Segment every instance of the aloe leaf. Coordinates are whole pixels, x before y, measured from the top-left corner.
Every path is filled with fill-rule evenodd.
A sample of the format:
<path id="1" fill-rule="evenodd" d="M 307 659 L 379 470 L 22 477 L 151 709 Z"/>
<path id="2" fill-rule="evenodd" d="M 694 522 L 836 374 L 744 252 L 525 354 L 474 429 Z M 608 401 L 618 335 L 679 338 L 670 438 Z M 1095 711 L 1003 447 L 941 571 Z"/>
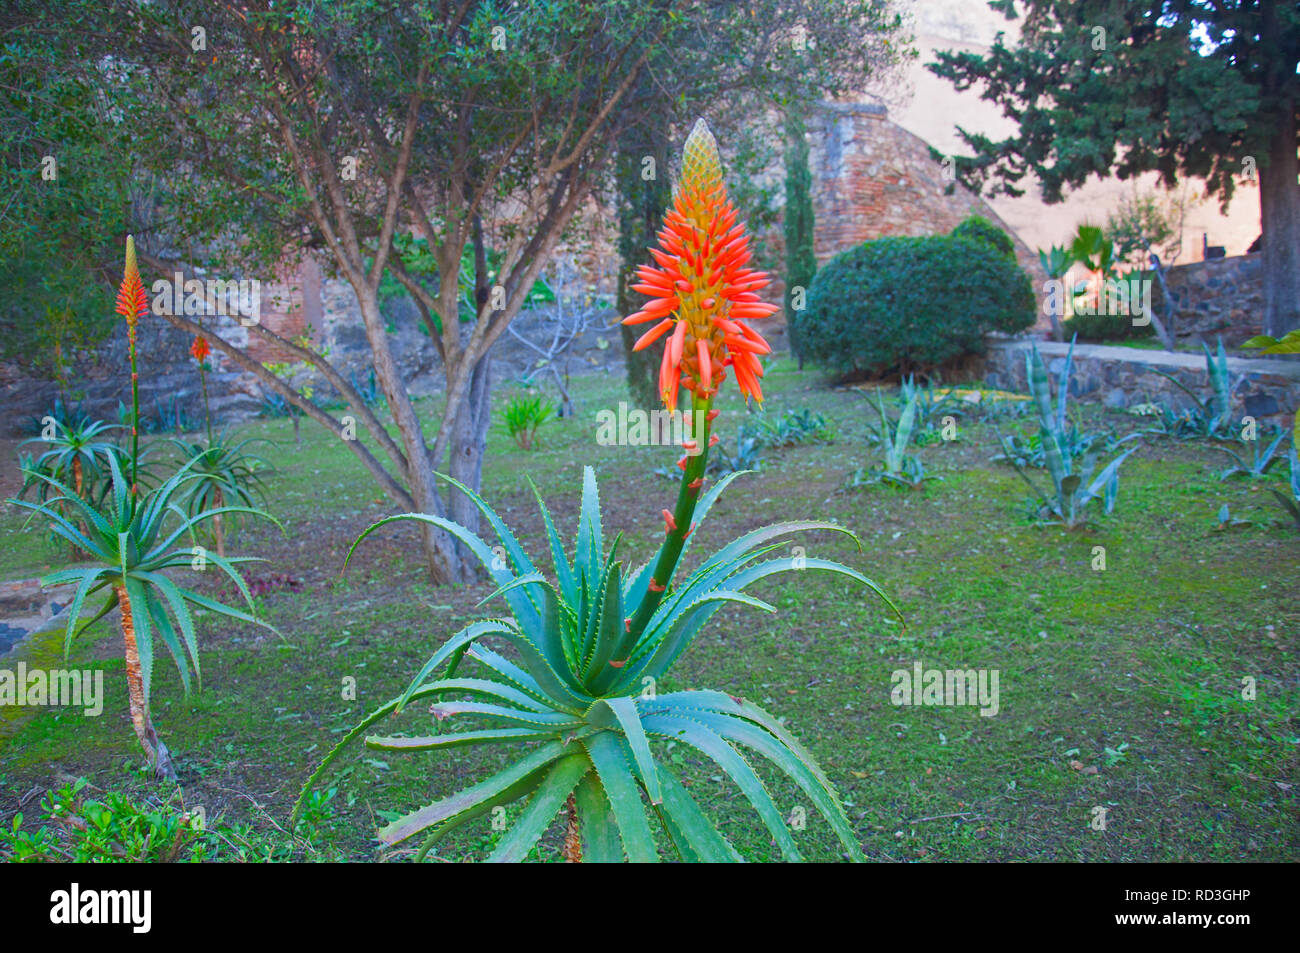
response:
<path id="1" fill-rule="evenodd" d="M 341 740 L 335 745 L 304 783 L 290 816 L 290 825 L 291 829 L 296 825 L 303 809 L 309 792 L 324 774 L 327 769 L 341 754 L 347 747 L 382 719 L 395 713 L 402 698 L 397 696 L 381 705 L 345 734 Z M 413 693 L 407 701 L 435 693 L 438 689 L 424 688 Z"/>
<path id="2" fill-rule="evenodd" d="M 607 574 L 601 595 L 591 614 L 591 644 L 584 662 L 583 675 L 583 684 L 590 686 L 593 679 L 603 673 L 610 664 L 621 659 L 619 652 L 633 636 L 626 631 L 621 598 L 620 564 L 614 563 Z"/>
<path id="3" fill-rule="evenodd" d="M 529 477 L 528 482 L 539 505 L 551 552 L 553 565 L 557 583 L 565 601 L 571 603 L 576 601 L 575 586 L 573 572 L 564 552 L 563 545 L 550 513 L 535 484 Z"/>
<path id="4" fill-rule="evenodd" d="M 651 863 L 660 860 L 638 788 L 632 774 L 624 745 L 614 733 L 605 731 L 583 740 L 614 814 L 624 849 L 629 860 L 635 863 Z"/>
<path id="5" fill-rule="evenodd" d="M 416 737 L 396 736 L 368 736 L 364 743 L 369 748 L 388 751 L 411 751 L 432 750 L 489 743 L 500 743 L 554 739 L 554 732 L 522 728 L 499 728 L 468 731 Z"/>
<path id="6" fill-rule="evenodd" d="M 793 862 L 802 862 L 802 856 L 790 833 L 785 820 L 760 779 L 745 759 L 730 746 L 727 741 L 699 721 L 668 714 L 661 714 L 648 719 L 648 727 L 656 733 L 690 745 L 711 759 L 737 786 L 746 797 L 773 836 L 786 859 Z"/>
<path id="7" fill-rule="evenodd" d="M 145 608 L 149 615 L 153 630 L 158 633 L 174 660 L 181 678 L 184 693 L 188 695 L 191 690 L 189 668 L 186 658 L 186 650 L 182 645 L 162 605 L 154 594 L 152 587 L 142 585 L 141 589 L 145 599 Z"/>
<path id="8" fill-rule="evenodd" d="M 584 470 L 584 482 L 579 517 L 579 524 L 575 545 L 574 571 L 586 584 L 588 591 L 595 591 L 598 581 L 599 564 L 603 550 L 599 493 L 593 469 L 588 465 Z"/>
<path id="9" fill-rule="evenodd" d="M 100 586 L 109 584 L 107 580 L 101 578 L 98 570 L 80 570 L 81 581 L 75 591 L 73 599 L 68 609 L 68 620 L 65 632 L 65 646 L 64 651 L 65 659 L 69 656 L 74 634 L 84 602 L 89 595 L 96 587 L 97 579 Z M 117 596 L 110 591 L 109 603 L 91 620 L 90 624 L 107 614 L 117 603 Z M 42 585 L 46 585 L 46 579 L 42 578 Z"/>
<path id="10" fill-rule="evenodd" d="M 434 825 L 442 823 L 528 781 L 543 768 L 569 753 L 568 747 L 561 742 L 555 741 L 538 747 L 504 770 L 479 783 L 410 813 L 387 825 L 378 832 L 379 839 L 389 845 L 397 844 Z"/>
<path id="11" fill-rule="evenodd" d="M 529 851 L 551 825 L 562 805 L 584 776 L 592 770 L 591 763 L 584 754 L 576 753 L 553 765 L 532 796 L 521 817 L 501 839 L 488 859 L 489 862 L 519 862 L 526 858 Z"/>
<path id="12" fill-rule="evenodd" d="M 598 700 L 587 715 L 588 722 L 599 727 L 611 728 L 617 726 L 621 731 L 629 746 L 651 803 L 662 804 L 662 794 L 658 781 L 658 774 L 636 703 L 632 698 L 624 696 Z"/>
<path id="13" fill-rule="evenodd" d="M 559 730 L 564 728 L 581 727 L 584 723 L 569 713 L 554 711 L 535 711 L 509 708 L 484 702 L 457 700 L 434 702 L 428 711 L 438 719 L 458 715 L 470 715 L 535 727 L 544 727 Z"/>
<path id="14" fill-rule="evenodd" d="M 570 689 L 552 668 L 538 647 L 509 620 L 481 620 L 465 627 L 446 641 L 423 666 L 409 685 L 398 708 L 404 707 L 406 699 L 443 663 L 459 649 L 486 635 L 500 635 L 513 643 L 524 658 L 525 667 L 546 693 L 553 698 L 565 699 L 575 706 L 575 710 L 584 707 L 584 698 Z"/>
<path id="15" fill-rule="evenodd" d="M 811 754 L 788 729 L 769 713 L 754 703 L 742 698 L 736 698 L 720 691 L 704 689 L 678 692 L 662 693 L 642 703 L 643 714 L 674 711 L 687 715 L 696 710 L 713 711 L 745 719 L 756 724 L 773 735 L 795 754 L 812 772 L 822 786 L 829 791 L 834 791 L 833 786 Z"/>
<path id="16" fill-rule="evenodd" d="M 447 678 L 422 686 L 436 693 L 462 693 L 481 698 L 492 698 L 536 711 L 546 711 L 551 710 L 542 702 L 513 686 L 487 679 L 463 678 Z"/>
<path id="17" fill-rule="evenodd" d="M 467 653 L 470 658 L 490 668 L 508 681 L 514 687 L 534 698 L 536 702 L 532 707 L 551 707 L 552 702 L 533 676 L 484 644 L 476 642 L 467 647 Z"/>
<path id="18" fill-rule="evenodd" d="M 404 513 L 385 518 L 373 524 L 364 531 L 351 546 L 345 559 L 344 571 L 360 543 L 377 529 L 388 524 L 404 520 L 412 520 L 425 522 L 444 530 L 465 545 L 474 555 L 498 584 L 506 584 L 516 577 L 507 569 L 494 567 L 495 557 L 490 548 L 477 534 L 450 520 L 424 513 Z M 541 627 L 541 617 L 531 600 L 521 590 L 512 590 L 506 593 L 508 602 L 520 626 L 527 632 L 539 633 Z"/>
<path id="19" fill-rule="evenodd" d="M 623 688 L 637 683 L 637 679 L 647 674 L 658 679 L 687 646 L 702 625 L 725 602 L 734 602 L 771 612 L 776 610 L 768 604 L 732 589 L 716 589 L 707 593 L 663 620 L 655 631 L 642 640 L 626 665 L 619 668 L 610 667 L 591 683 L 594 693 L 607 694 L 617 686 Z"/>
<path id="20" fill-rule="evenodd" d="M 824 775 L 815 774 L 807 763 L 770 734 L 751 723 L 731 716 L 718 713 L 702 712 L 695 716 L 726 740 L 738 743 L 759 753 L 779 768 L 800 787 L 830 824 L 852 859 L 859 862 L 862 858 L 862 847 L 853 831 L 834 789 L 823 781 Z"/>
<path id="21" fill-rule="evenodd" d="M 742 858 L 730 843 L 716 828 L 677 778 L 665 766 L 659 766 L 658 775 L 664 798 L 662 815 L 669 826 L 669 833 L 680 851 L 684 850 L 692 861 L 707 863 L 741 862 Z"/>
<path id="22" fill-rule="evenodd" d="M 575 804 L 577 808 L 584 863 L 622 863 L 623 853 L 613 810 L 595 771 L 588 773 L 579 783 L 575 791 Z"/>

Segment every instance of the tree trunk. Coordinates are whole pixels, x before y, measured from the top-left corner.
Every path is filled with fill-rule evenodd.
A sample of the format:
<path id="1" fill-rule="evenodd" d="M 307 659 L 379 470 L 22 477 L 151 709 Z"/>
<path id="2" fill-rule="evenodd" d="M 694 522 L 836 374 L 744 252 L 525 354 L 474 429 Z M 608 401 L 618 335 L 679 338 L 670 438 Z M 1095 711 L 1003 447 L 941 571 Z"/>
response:
<path id="1" fill-rule="evenodd" d="M 83 498 L 84 475 L 81 461 L 79 457 L 73 457 L 72 468 L 75 492 L 78 498 Z M 83 557 L 78 547 L 70 543 L 71 559 L 76 560 Z M 78 528 L 83 534 L 87 534 L 88 528 L 84 521 L 78 521 Z"/>
<path id="2" fill-rule="evenodd" d="M 425 444 L 423 428 L 414 409 L 385 336 L 387 332 L 374 289 L 356 288 L 377 380 L 384 393 L 400 436 L 400 441 L 407 463 L 406 477 L 409 490 L 418 512 L 438 516 L 445 516 L 443 504 L 437 493 L 429 447 Z M 431 581 L 439 585 L 464 581 L 462 564 L 452 538 L 431 524 L 420 523 L 422 544 Z M 447 367 L 447 380 L 452 381 L 452 369 Z"/>
<path id="3" fill-rule="evenodd" d="M 223 514 L 217 514 L 213 519 L 213 528 L 216 552 L 218 556 L 224 559 L 225 555 L 223 524 Z M 221 491 L 218 487 L 214 494 L 214 508 L 221 508 L 224 504 L 224 499 Z"/>
<path id="4" fill-rule="evenodd" d="M 482 358 L 470 373 L 469 393 L 456 418 L 454 430 L 449 445 L 449 475 L 477 492 L 481 489 L 482 468 L 490 417 L 491 361 L 490 353 Z M 453 488 L 449 492 L 449 518 L 474 532 L 478 531 L 480 514 L 477 508 L 465 494 Z M 461 554 L 464 559 L 470 555 L 462 546 Z"/>
<path id="5" fill-rule="evenodd" d="M 1264 298 L 1264 333 L 1279 338 L 1300 325 L 1300 185 L 1298 181 L 1296 110 L 1294 100 L 1284 103 L 1283 118 L 1271 146 L 1267 164 L 1259 164 Z"/>
<path id="6" fill-rule="evenodd" d="M 567 820 L 563 851 L 565 861 L 571 863 L 580 863 L 582 859 L 582 848 L 574 794 L 570 793 L 566 804 Z"/>
<path id="7" fill-rule="evenodd" d="M 620 268 L 617 285 L 616 302 L 620 318 L 631 315 L 646 302 L 645 296 L 632 290 L 630 285 L 636 283 L 635 268 L 650 261 L 646 248 L 654 243 L 670 199 L 667 113 L 652 121 L 651 129 L 632 131 L 620 145 L 618 164 L 619 195 L 618 199 Z M 620 334 L 624 348 L 629 393 L 634 406 L 649 412 L 661 406 L 658 382 L 659 362 L 655 349 L 633 351 L 634 342 L 647 330 L 644 326 L 621 326 Z M 645 159 L 654 160 L 649 166 Z"/>
<path id="8" fill-rule="evenodd" d="M 178 779 L 169 751 L 158 737 L 151 719 L 136 639 L 132 608 L 126 589 L 123 585 L 115 585 L 114 589 L 119 602 L 121 613 L 120 625 L 124 640 L 124 657 L 128 685 L 129 709 L 134 730 L 148 757 L 149 764 L 158 777 L 174 781 Z"/>

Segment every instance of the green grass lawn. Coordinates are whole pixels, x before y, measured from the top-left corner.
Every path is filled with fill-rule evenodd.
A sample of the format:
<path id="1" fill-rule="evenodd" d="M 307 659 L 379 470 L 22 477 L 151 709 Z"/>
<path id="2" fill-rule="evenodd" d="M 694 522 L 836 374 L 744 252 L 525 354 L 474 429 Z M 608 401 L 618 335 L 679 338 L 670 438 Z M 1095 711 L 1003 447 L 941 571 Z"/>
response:
<path id="1" fill-rule="evenodd" d="M 779 361 L 768 375 L 767 414 L 807 407 L 833 423 L 835 442 L 766 452 L 761 471 L 738 479 L 702 526 L 694 559 L 743 530 L 789 518 L 832 519 L 859 533 L 863 549 L 826 533 L 791 539 L 809 555 L 844 561 L 874 579 L 900 607 L 904 626 L 871 594 L 839 578 L 813 572 L 755 588 L 779 613 L 727 608 L 700 636 L 659 689 L 714 688 L 753 700 L 777 716 L 811 749 L 840 791 L 868 858 L 880 860 L 1286 861 L 1300 858 L 1297 783 L 1300 535 L 1282 525 L 1267 488 L 1283 479 L 1218 483 L 1225 457 L 1208 444 L 1151 440 L 1123 466 L 1116 512 L 1075 533 L 1028 521 L 1024 485 L 1009 467 L 988 461 L 997 450 L 990 426 L 962 420 L 958 441 L 925 448 L 926 469 L 942 477 L 913 492 L 879 485 L 846 492 L 847 475 L 880 457 L 865 441 L 867 410 L 862 392 L 830 389 L 818 375 Z M 379 857 L 372 835 L 387 815 L 428 803 L 503 765 L 505 751 L 468 748 L 438 755 L 375 753 L 358 746 L 341 758 L 323 786 L 336 792 L 295 841 L 280 830 L 305 778 L 346 729 L 405 685 L 442 639 L 473 619 L 501 613 L 501 602 L 478 606 L 490 584 L 435 589 L 424 580 L 414 530 L 398 523 L 366 541 L 343 576 L 346 548 L 367 525 L 395 511 L 346 448 L 308 422 L 296 448 L 288 420 L 254 422 L 244 432 L 273 439 L 269 506 L 288 533 L 250 525 L 230 549 L 270 558 L 247 575 L 288 574 L 300 591 L 272 590 L 259 603 L 282 636 L 201 617 L 203 688 L 186 699 L 169 661 L 159 658 L 153 686 L 154 723 L 180 762 L 184 804 L 310 859 Z M 575 380 L 578 413 L 543 427 L 541 449 L 523 452 L 495 430 L 489 440 L 483 490 L 541 565 L 550 566 L 527 477 L 535 481 L 565 534 L 573 532 L 583 464 L 596 467 L 609 535 L 620 530 L 635 561 L 651 555 L 677 485 L 652 471 L 677 459 L 671 448 L 599 446 L 595 413 L 626 398 L 621 378 L 600 375 Z M 101 718 L 59 709 L 0 710 L 0 828 L 19 810 L 35 825 L 39 792 L 77 778 L 142 799 L 167 795 L 139 774 L 140 752 L 130 729 L 117 628 L 100 622 L 72 650 L 71 665 L 104 668 L 107 698 Z M 781 856 L 743 796 L 690 748 L 660 749 L 744 855 L 757 861 Z M 996 670 L 1000 680 L 999 711 L 987 718 L 974 707 L 895 706 L 890 674 L 919 660 L 927 668 Z M 0 579 L 37 575 L 63 558 L 40 531 L 6 506 Z M 838 850 L 826 824 L 793 785 L 758 766 L 782 811 L 806 810 L 807 826 L 795 835 L 808 858 L 835 859 Z M 438 848 L 442 860 L 480 859 L 497 836 L 487 818 Z M 24 643 L 0 668 L 58 659 L 60 635 Z M 1075 405 L 1088 427 L 1128 432 L 1141 420 Z M 730 440 L 746 411 L 726 388 L 717 433 Z M 1214 517 L 1223 502 L 1250 525 L 1219 532 Z M 416 704 L 393 730 L 427 729 L 429 714 Z M 558 859 L 559 822 L 534 853 L 542 860 Z M 220 592 L 220 582 L 195 573 L 199 586 Z M 343 698 L 346 679 L 356 679 L 357 700 Z M 1243 679 L 1253 679 L 1257 697 L 1243 699 Z"/>

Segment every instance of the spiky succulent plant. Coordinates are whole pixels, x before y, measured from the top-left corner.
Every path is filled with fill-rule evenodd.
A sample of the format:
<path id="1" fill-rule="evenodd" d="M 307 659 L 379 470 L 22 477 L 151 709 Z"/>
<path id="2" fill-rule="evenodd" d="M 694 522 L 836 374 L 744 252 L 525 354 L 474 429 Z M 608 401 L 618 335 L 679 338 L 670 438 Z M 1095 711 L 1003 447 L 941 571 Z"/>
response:
<path id="1" fill-rule="evenodd" d="M 672 581 L 700 522 L 736 473 L 705 489 L 714 398 L 730 367 L 745 395 L 761 401 L 762 355 L 770 349 L 746 322 L 776 311 L 753 293 L 769 283 L 766 275 L 748 268 L 749 241 L 726 195 L 716 143 L 701 120 L 685 143 L 682 178 L 653 256 L 660 268 L 641 268 L 639 290 L 653 299 L 625 323 L 659 322 L 637 342 L 643 349 L 666 337 L 659 381 L 668 410 L 677 408 L 680 388 L 688 391 L 696 432 L 683 442 L 682 478 L 675 510 L 663 510 L 664 537 L 654 558 L 636 571 L 626 571 L 617 539 L 605 550 L 595 472 L 586 467 L 572 561 L 539 497 L 554 577 L 543 577 L 500 517 L 471 489 L 449 480 L 473 501 L 500 542 L 495 550 L 474 532 L 436 515 L 404 514 L 379 522 L 361 537 L 395 520 L 425 521 L 454 536 L 484 565 L 510 607 L 512 618 L 476 621 L 441 644 L 402 693 L 355 726 L 307 782 L 293 815 L 296 820 L 313 785 L 347 744 L 363 736 L 371 748 L 392 751 L 436 751 L 470 745 L 508 744 L 522 747 L 512 765 L 480 782 L 400 817 L 379 832 L 387 845 L 421 838 L 420 858 L 447 832 L 508 803 L 527 798 L 527 806 L 492 850 L 492 861 L 524 859 L 568 803 L 567 859 L 654 861 L 667 856 L 692 861 L 731 861 L 741 857 L 655 750 L 670 740 L 694 749 L 713 762 L 745 794 L 787 860 L 803 856 L 785 819 L 746 755 L 768 760 L 798 786 L 834 831 L 850 859 L 861 860 L 861 848 L 829 779 L 781 723 L 751 702 L 717 691 L 656 692 L 656 685 L 713 615 L 728 602 L 775 611 L 743 590 L 759 579 L 791 570 L 826 570 L 879 590 L 865 575 L 839 563 L 809 557 L 763 559 L 780 546 L 772 541 L 795 531 L 829 530 L 856 537 L 836 524 L 820 521 L 785 522 L 753 530 L 727 544 L 674 585 Z M 426 698 L 437 723 L 456 718 L 450 730 L 418 737 L 365 735 L 381 721 Z M 512 646 L 517 662 L 483 644 L 490 637 Z M 456 676 L 465 657 L 479 667 L 472 677 Z"/>
<path id="2" fill-rule="evenodd" d="M 739 787 L 789 861 L 803 857 L 784 817 L 746 755 L 759 755 L 791 779 L 828 822 L 850 858 L 859 859 L 862 851 L 829 779 L 778 720 L 751 702 L 718 691 L 655 692 L 654 687 L 713 615 L 727 602 L 775 611 L 743 590 L 759 579 L 788 571 L 825 570 L 849 577 L 879 593 L 873 581 L 841 563 L 808 557 L 763 559 L 781 546 L 771 541 L 799 530 L 831 530 L 857 538 L 837 524 L 819 521 L 784 522 L 750 531 L 719 550 L 663 595 L 643 632 L 631 632 L 630 619 L 651 593 L 653 561 L 630 573 L 618 557 L 619 538 L 605 551 L 596 479 L 587 467 L 572 562 L 568 558 L 546 506 L 538 497 L 550 550 L 554 583 L 540 573 L 501 518 L 475 492 L 450 480 L 475 503 L 500 542 L 496 548 L 452 521 L 425 514 L 402 514 L 376 523 L 361 538 L 396 520 L 427 521 L 457 537 L 487 569 L 514 617 L 477 621 L 453 635 L 430 657 L 402 694 L 380 707 L 351 731 L 306 783 L 304 797 L 344 748 L 417 700 L 429 700 L 436 725 L 455 717 L 453 729 L 419 737 L 367 735 L 366 746 L 384 751 L 440 751 L 469 745 L 506 744 L 522 746 L 517 762 L 486 780 L 406 814 L 380 831 L 380 840 L 393 845 L 421 836 L 420 857 L 444 834 L 503 805 L 528 797 L 528 805 L 492 853 L 493 861 L 525 858 L 572 794 L 584 860 L 654 861 L 663 850 L 670 858 L 697 861 L 739 860 L 739 855 L 655 750 L 661 742 L 676 741 L 696 749 Z M 736 474 L 730 474 L 701 496 L 695 511 L 697 525 Z M 517 664 L 483 643 L 492 637 L 513 646 Z M 465 657 L 479 666 L 473 677 L 456 674 Z M 651 816 L 662 833 L 656 840 Z"/>

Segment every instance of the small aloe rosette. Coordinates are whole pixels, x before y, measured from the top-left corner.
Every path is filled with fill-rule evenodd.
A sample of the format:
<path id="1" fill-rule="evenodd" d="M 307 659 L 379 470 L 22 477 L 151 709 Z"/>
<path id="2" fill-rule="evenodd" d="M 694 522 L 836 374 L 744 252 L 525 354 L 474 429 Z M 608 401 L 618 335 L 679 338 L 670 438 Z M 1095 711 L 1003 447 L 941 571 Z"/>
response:
<path id="1" fill-rule="evenodd" d="M 857 538 L 834 522 L 790 521 L 753 529 L 727 543 L 677 579 L 693 533 L 737 473 L 705 487 L 707 444 L 688 448 L 677 509 L 665 514 L 664 536 L 653 559 L 637 567 L 624 562 L 621 534 L 606 545 L 595 471 L 585 468 L 576 534 L 569 550 L 535 489 L 552 572 L 544 574 L 498 514 L 467 486 L 447 480 L 476 505 L 496 540 L 492 543 L 442 516 L 408 513 L 382 520 L 360 537 L 396 520 L 425 521 L 453 535 L 477 557 L 497 587 L 487 600 L 502 598 L 510 616 L 475 621 L 443 642 L 401 693 L 355 726 L 306 782 L 294 813 L 295 823 L 325 770 L 353 740 L 384 752 L 448 752 L 475 745 L 515 745 L 518 755 L 508 766 L 483 780 L 396 817 L 378 833 L 384 845 L 412 843 L 420 860 L 449 832 L 520 802 L 492 847 L 489 861 L 523 861 L 562 814 L 566 821 L 562 852 L 569 861 L 737 861 L 736 834 L 717 825 L 689 782 L 664 757 L 671 742 L 693 750 L 736 786 L 760 818 L 781 857 L 800 861 L 804 850 L 770 790 L 775 782 L 794 786 L 799 802 L 810 806 L 808 832 L 817 829 L 814 813 L 824 819 L 825 844 L 838 839 L 845 857 L 861 861 L 862 847 L 830 780 L 782 722 L 745 698 L 708 690 L 658 692 L 655 688 L 718 610 L 729 604 L 776 611 L 744 590 L 761 579 L 792 571 L 826 571 L 854 580 L 879 594 L 876 584 L 849 566 L 819 558 L 777 556 L 781 536 L 819 529 Z M 743 322 L 772 312 L 752 294 L 767 279 L 745 268 L 751 251 L 725 193 L 714 139 L 700 121 L 688 139 L 682 181 L 654 256 L 660 267 L 642 269 L 643 287 L 654 298 L 641 314 L 659 318 L 647 340 L 668 338 L 663 365 L 664 403 L 674 408 L 677 384 L 691 391 L 693 408 L 706 411 L 730 367 L 744 392 L 759 399 L 757 357 L 767 346 Z M 427 705 L 428 721 L 415 734 L 371 733 L 417 701 Z M 489 639 L 509 646 L 509 655 L 488 646 Z"/>

